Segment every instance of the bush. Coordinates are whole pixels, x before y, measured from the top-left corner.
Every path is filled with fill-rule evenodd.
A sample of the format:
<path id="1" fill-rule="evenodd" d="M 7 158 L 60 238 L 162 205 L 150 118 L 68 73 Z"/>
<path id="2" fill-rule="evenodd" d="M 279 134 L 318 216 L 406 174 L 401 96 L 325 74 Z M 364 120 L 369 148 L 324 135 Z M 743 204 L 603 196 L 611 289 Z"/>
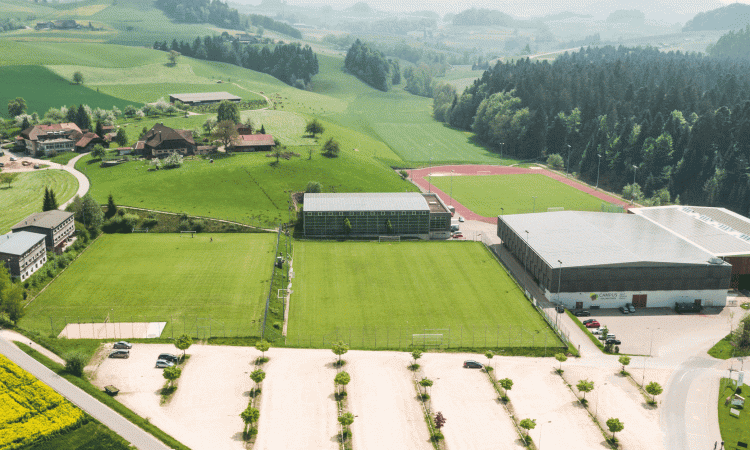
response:
<path id="1" fill-rule="evenodd" d="M 408 177 L 408 172 L 405 170 L 400 170 L 399 173 L 403 179 L 409 178 Z"/>
<path id="2" fill-rule="evenodd" d="M 564 161 L 562 157 L 558 154 L 553 154 L 548 157 L 547 161 L 547 165 L 553 168 L 554 169 L 560 169 L 564 168 Z"/>
<path id="3" fill-rule="evenodd" d="M 83 371 L 86 364 L 87 363 L 86 358 L 83 354 L 79 353 L 71 353 L 64 356 L 65 363 L 65 370 L 72 375 L 80 377 L 83 375 Z"/>
<path id="4" fill-rule="evenodd" d="M 102 227 L 103 231 L 107 233 L 130 233 L 137 224 L 140 218 L 137 214 L 123 213 L 122 215 L 118 214 L 106 221 Z"/>
<path id="5" fill-rule="evenodd" d="M 431 440 L 434 442 L 439 442 L 444 439 L 444 436 L 442 432 L 438 430 L 432 433 Z"/>
<path id="6" fill-rule="evenodd" d="M 276 330 L 280 330 L 282 329 L 282 325 L 281 322 L 277 321 L 273 323 L 273 328 L 278 329 Z"/>
<path id="7" fill-rule="evenodd" d="M 319 193 L 322 191 L 322 187 L 321 183 L 314 181 L 310 181 L 307 185 L 306 190 L 305 188 L 305 193 Z"/>

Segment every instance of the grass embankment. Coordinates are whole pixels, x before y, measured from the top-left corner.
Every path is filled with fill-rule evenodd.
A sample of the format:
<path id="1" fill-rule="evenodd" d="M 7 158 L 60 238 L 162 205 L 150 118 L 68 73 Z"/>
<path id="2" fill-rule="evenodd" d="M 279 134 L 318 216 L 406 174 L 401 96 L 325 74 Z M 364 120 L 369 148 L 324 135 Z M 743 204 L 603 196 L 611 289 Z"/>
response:
<path id="1" fill-rule="evenodd" d="M 78 189 L 78 182 L 74 176 L 67 172 L 60 170 L 43 170 L 45 171 L 23 172 L 19 173 L 16 179 L 10 186 L 6 184 L 0 185 L 0 208 L 0 234 L 8 233 L 11 227 L 32 213 L 41 212 L 44 188 L 48 187 L 54 190 L 57 200 L 61 204 L 73 197 Z"/>
<path id="2" fill-rule="evenodd" d="M 453 197 L 474 212 L 486 217 L 495 217 L 501 214 L 512 214 L 538 212 L 546 212 L 549 207 L 563 207 L 567 210 L 592 211 L 601 211 L 602 200 L 541 174 L 515 174 L 513 175 L 457 176 L 431 177 L 431 182 L 446 193 L 452 192 Z"/>
<path id="3" fill-rule="evenodd" d="M 708 352 L 709 355 L 715 358 L 725 360 L 735 357 L 741 357 L 750 356 L 750 350 L 735 349 L 731 342 L 731 334 L 725 337 L 714 345 Z"/>
<path id="4" fill-rule="evenodd" d="M 739 409 L 740 413 L 738 417 L 731 416 L 729 411 L 732 407 L 731 404 L 725 405 L 726 398 L 733 395 L 735 391 L 735 381 L 730 384 L 730 380 L 726 378 L 721 378 L 718 402 L 718 417 L 722 440 L 727 444 L 727 448 L 739 448 L 734 446 L 739 442 L 750 443 L 750 415 L 746 409 Z M 744 384 L 742 388 L 743 393 L 741 395 L 746 398 L 750 388 L 748 385 Z"/>
<path id="5" fill-rule="evenodd" d="M 161 336 L 170 337 L 185 333 L 200 337 L 211 335 L 244 336 L 258 336 L 268 291 L 270 270 L 273 259 L 275 236 L 267 233 L 244 234 L 199 234 L 193 238 L 188 235 L 149 234 L 104 235 L 91 245 L 87 251 L 35 300 L 28 307 L 20 326 L 29 329 L 58 334 L 67 322 L 140 322 L 163 321 L 168 323 Z"/>
<path id="6" fill-rule="evenodd" d="M 69 382 L 112 409 L 134 424 L 138 426 L 158 439 L 170 447 L 177 450 L 191 450 L 173 438 L 169 435 L 150 423 L 148 419 L 139 416 L 110 396 L 84 379 L 67 373 L 63 366 L 59 365 L 40 353 L 23 344 L 17 343 L 18 347 L 23 351 Z"/>
<path id="7" fill-rule="evenodd" d="M 498 348 L 512 352 L 532 348 L 540 354 L 547 345 L 549 353 L 562 346 L 557 337 L 526 299 L 519 288 L 488 251 L 479 243 L 427 242 L 374 243 L 367 242 L 296 242 L 295 247 L 295 273 L 288 331 L 287 345 L 326 347 L 331 340 L 343 339 L 355 348 L 406 348 L 413 344 L 423 346 L 423 341 L 412 336 L 443 334 L 441 348 L 461 349 Z"/>

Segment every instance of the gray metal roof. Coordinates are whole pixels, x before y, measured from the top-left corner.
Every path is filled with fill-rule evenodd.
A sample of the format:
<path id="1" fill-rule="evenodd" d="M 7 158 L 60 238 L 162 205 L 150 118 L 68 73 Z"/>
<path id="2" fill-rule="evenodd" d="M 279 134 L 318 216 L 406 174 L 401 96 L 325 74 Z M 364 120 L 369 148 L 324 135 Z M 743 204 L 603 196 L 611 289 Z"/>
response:
<path id="1" fill-rule="evenodd" d="M 22 256 L 25 253 L 40 242 L 45 240 L 45 235 L 41 234 L 24 231 L 9 233 L 4 235 L 0 235 L 0 253 Z"/>
<path id="2" fill-rule="evenodd" d="M 646 219 L 637 215 L 608 213 L 569 211 L 529 214 L 506 215 L 499 217 L 524 240 L 528 237 L 530 247 L 552 267 L 560 267 L 559 260 L 563 267 L 582 267 L 616 265 L 642 266 L 675 265 L 706 265 L 714 256 Z"/>
<path id="3" fill-rule="evenodd" d="M 327 193 L 315 194 L 305 193 L 304 198 L 304 212 L 349 211 L 429 211 L 430 207 L 424 196 L 419 193 L 413 192 L 409 193 Z"/>
<path id="4" fill-rule="evenodd" d="M 59 210 L 52 210 L 44 212 L 34 213 L 15 225 L 10 229 L 14 230 L 31 226 L 50 229 L 53 229 L 58 226 L 73 215 L 73 213 Z"/>
<path id="5" fill-rule="evenodd" d="M 192 93 L 170 94 L 169 95 L 183 102 L 210 101 L 233 100 L 238 101 L 242 98 L 227 92 L 206 92 L 202 93 Z"/>
<path id="6" fill-rule="evenodd" d="M 743 255 L 750 254 L 750 224 L 740 216 L 720 208 L 696 207 L 674 205 L 676 206 L 642 208 L 631 209 L 632 212 L 647 219 L 715 255 L 720 256 Z"/>

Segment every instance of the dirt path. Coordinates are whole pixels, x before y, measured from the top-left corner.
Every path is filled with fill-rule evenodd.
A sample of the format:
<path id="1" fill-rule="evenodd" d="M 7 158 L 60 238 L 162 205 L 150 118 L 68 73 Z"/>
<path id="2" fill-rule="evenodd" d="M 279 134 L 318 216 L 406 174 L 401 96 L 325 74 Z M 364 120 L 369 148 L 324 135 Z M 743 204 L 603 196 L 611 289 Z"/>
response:
<path id="1" fill-rule="evenodd" d="M 357 417 L 352 426 L 354 448 L 361 450 L 428 450 L 432 448 L 427 427 L 412 381 L 412 374 L 407 368 L 411 361 L 409 355 L 403 352 L 376 352 L 350 351 L 344 356 L 347 362 L 345 369 L 351 376 L 352 381 L 348 387 L 349 410 Z"/>
<path id="2" fill-rule="evenodd" d="M 38 344 L 31 341 L 25 336 L 17 332 L 10 330 L 0 330 L 0 337 L 12 342 L 19 342 L 27 345 L 58 364 L 65 365 L 65 361 L 56 354 Z"/>
<path id="3" fill-rule="evenodd" d="M 430 393 L 432 397 L 432 411 L 442 412 L 447 421 L 443 431 L 447 447 L 451 450 L 464 450 L 481 448 L 494 449 L 517 449 L 524 448 L 512 423 L 504 408 L 499 404 L 496 394 L 484 372 L 474 369 L 463 369 L 462 362 L 466 359 L 480 360 L 478 355 L 456 354 L 438 354 L 430 353 L 424 355 L 419 361 L 425 376 L 435 382 Z"/>
<path id="4" fill-rule="evenodd" d="M 303 350 L 278 348 L 270 352 L 270 362 L 265 365 L 267 375 L 263 385 L 263 393 L 261 399 L 258 437 L 254 447 L 255 450 L 276 450 L 297 449 L 338 450 L 337 434 L 338 428 L 336 403 L 333 396 L 334 390 L 333 380 L 336 372 L 332 365 L 335 355 L 329 350 Z"/>
<path id="5" fill-rule="evenodd" d="M 469 220 L 477 220 L 493 224 L 497 222 L 497 217 L 485 217 L 475 213 L 455 199 L 429 182 L 429 176 L 471 176 L 525 174 L 539 174 L 544 175 L 607 202 L 627 208 L 632 207 L 629 203 L 600 190 L 596 190 L 587 185 L 544 168 L 533 169 L 508 166 L 486 165 L 454 165 L 450 166 L 440 166 L 409 170 L 410 180 L 424 192 L 436 192 L 445 203 L 454 206 L 457 214 Z"/>
<path id="6" fill-rule="evenodd" d="M 266 107 L 255 110 L 253 111 L 265 110 L 270 109 L 274 104 L 272 100 L 262 92 L 253 91 L 243 87 L 236 83 L 232 82 L 232 84 L 243 90 L 262 96 L 267 102 L 268 107 L 267 105 Z"/>

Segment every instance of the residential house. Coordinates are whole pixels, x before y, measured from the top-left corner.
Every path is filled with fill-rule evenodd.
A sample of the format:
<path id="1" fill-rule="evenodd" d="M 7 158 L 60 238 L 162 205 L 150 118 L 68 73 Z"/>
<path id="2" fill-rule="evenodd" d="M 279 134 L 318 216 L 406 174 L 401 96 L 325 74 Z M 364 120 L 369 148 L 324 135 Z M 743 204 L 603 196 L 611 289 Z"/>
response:
<path id="1" fill-rule="evenodd" d="M 73 237 L 75 230 L 74 216 L 73 213 L 59 210 L 51 210 L 44 212 L 36 213 L 29 216 L 11 228 L 13 233 L 23 231 L 36 233 L 45 236 L 47 250 L 61 253 L 64 248 L 66 243 Z"/>
<path id="2" fill-rule="evenodd" d="M 59 153 L 67 151 L 73 151 L 76 143 L 83 135 L 79 127 L 74 123 L 59 123 L 61 124 L 43 125 L 35 125 L 24 130 L 16 138 L 16 142 L 17 146 L 24 148 L 27 153 L 33 156 L 49 155 L 51 152 Z"/>
<path id="3" fill-rule="evenodd" d="M 196 154 L 197 147 L 190 130 L 180 130 L 167 127 L 160 123 L 156 123 L 146 134 L 143 140 L 138 142 L 136 149 L 142 141 L 143 155 L 148 158 L 156 157 L 161 158 L 175 152 L 184 156 Z"/>
<path id="4" fill-rule="evenodd" d="M 4 262 L 11 276 L 25 280 L 45 264 L 47 260 L 47 256 L 45 248 L 45 235 L 26 231 L 21 231 L 0 235 L 0 261 Z"/>
<path id="5" fill-rule="evenodd" d="M 103 144 L 106 142 L 101 137 L 96 134 L 92 132 L 87 132 L 75 143 L 75 151 L 81 153 L 91 152 L 96 144 Z"/>
<path id="6" fill-rule="evenodd" d="M 257 134 L 251 135 L 240 135 L 233 141 L 232 150 L 237 152 L 248 151 L 269 151 L 275 144 L 274 136 L 267 134 Z"/>

